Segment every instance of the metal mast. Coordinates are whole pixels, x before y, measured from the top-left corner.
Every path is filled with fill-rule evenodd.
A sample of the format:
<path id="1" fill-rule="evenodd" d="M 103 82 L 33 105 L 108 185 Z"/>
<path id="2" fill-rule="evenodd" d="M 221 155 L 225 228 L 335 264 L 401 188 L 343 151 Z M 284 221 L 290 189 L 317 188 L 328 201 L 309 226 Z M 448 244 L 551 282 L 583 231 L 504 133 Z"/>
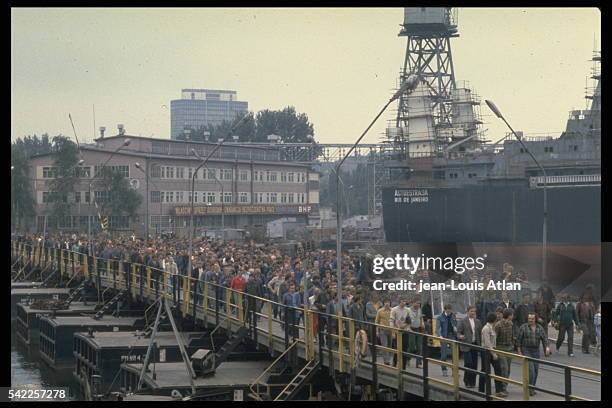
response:
<path id="1" fill-rule="evenodd" d="M 400 84 L 412 73 L 419 74 L 427 83 L 432 99 L 432 106 L 436 127 L 450 127 L 452 122 L 451 95 L 455 88 L 455 80 L 450 41 L 451 37 L 458 37 L 456 21 L 456 12 L 447 7 L 410 7 L 404 9 L 404 20 L 401 31 L 398 35 L 407 37 L 406 51 L 403 69 L 400 75 Z M 395 124 L 398 133 L 391 137 L 395 143 L 406 144 L 409 130 L 409 119 L 407 94 L 403 94 L 399 100 L 398 109 Z"/>

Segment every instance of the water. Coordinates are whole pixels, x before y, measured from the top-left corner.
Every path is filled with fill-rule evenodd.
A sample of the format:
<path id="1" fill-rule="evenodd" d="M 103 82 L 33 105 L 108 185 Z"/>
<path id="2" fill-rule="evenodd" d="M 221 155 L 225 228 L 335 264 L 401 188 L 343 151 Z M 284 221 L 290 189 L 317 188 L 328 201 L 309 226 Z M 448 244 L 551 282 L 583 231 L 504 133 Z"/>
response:
<path id="1" fill-rule="evenodd" d="M 39 357 L 38 352 L 38 348 L 28 348 L 18 342 L 14 330 L 12 330 L 11 339 L 11 385 L 22 388 L 41 389 L 51 389 L 61 387 L 69 387 L 69 399 L 74 400 L 82 399 L 79 389 L 79 385 L 72 375 L 72 369 L 65 369 L 57 371 L 53 370 L 44 363 Z"/>

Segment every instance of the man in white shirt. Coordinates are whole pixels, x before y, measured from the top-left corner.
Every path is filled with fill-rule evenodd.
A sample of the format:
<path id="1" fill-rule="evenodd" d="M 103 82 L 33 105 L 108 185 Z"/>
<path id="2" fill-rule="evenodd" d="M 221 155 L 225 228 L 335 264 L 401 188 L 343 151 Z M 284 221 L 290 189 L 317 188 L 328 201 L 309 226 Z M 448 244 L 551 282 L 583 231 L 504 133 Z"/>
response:
<path id="1" fill-rule="evenodd" d="M 485 372 L 488 364 L 493 367 L 495 375 L 501 376 L 502 374 L 499 362 L 500 362 L 499 357 L 493 350 L 497 347 L 496 340 L 497 337 L 494 325 L 497 319 L 496 313 L 491 312 L 487 316 L 487 322 L 481 332 L 482 346 L 489 350 L 482 354 L 483 358 L 481 371 Z M 495 380 L 495 391 L 497 397 L 507 397 L 508 395 L 504 390 L 503 383 L 499 381 Z M 485 392 L 485 385 L 484 376 L 480 376 L 479 389 L 480 392 Z"/>
<path id="2" fill-rule="evenodd" d="M 402 351 L 407 353 L 408 349 L 408 335 L 409 325 L 407 322 L 408 313 L 408 309 L 406 305 L 405 299 L 400 299 L 399 304 L 391 309 L 390 316 L 390 325 L 398 329 L 402 330 Z M 407 359 L 406 355 L 402 353 L 402 368 L 404 368 Z M 397 360 L 397 356 L 395 353 L 394 358 L 394 366 L 398 364 Z"/>
<path id="3" fill-rule="evenodd" d="M 470 305 L 467 310 L 467 316 L 459 322 L 457 330 L 458 340 L 462 342 L 460 349 L 464 354 L 464 363 L 466 368 L 470 368 L 474 370 L 478 370 L 478 356 L 480 351 L 469 346 L 470 344 L 477 345 L 481 345 L 481 336 L 482 324 L 476 317 L 476 306 Z M 474 388 L 476 383 L 476 373 L 466 371 L 464 375 L 464 382 L 467 388 Z"/>

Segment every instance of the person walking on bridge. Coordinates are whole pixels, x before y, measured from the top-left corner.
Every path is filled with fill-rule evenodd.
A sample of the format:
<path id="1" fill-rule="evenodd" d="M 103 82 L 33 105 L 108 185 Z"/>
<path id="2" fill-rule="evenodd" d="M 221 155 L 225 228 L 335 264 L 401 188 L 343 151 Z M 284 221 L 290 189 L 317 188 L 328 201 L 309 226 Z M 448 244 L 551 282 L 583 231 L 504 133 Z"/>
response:
<path id="1" fill-rule="evenodd" d="M 541 343 L 546 357 L 550 354 L 550 350 L 548 346 L 548 340 L 543 328 L 536 322 L 536 316 L 534 312 L 530 312 L 528 315 L 528 322 L 522 325 L 519 330 L 517 341 L 519 354 L 536 359 L 540 359 L 540 354 L 539 347 Z M 537 381 L 539 365 L 538 361 L 529 360 L 529 386 L 535 386 Z M 536 395 L 536 391 L 530 388 L 529 392 L 530 396 Z"/>
<path id="2" fill-rule="evenodd" d="M 586 291 L 581 297 L 580 301 L 577 305 L 576 309 L 580 324 L 580 327 L 582 331 L 582 339 L 581 346 L 583 354 L 590 354 L 590 348 L 591 344 L 595 343 L 594 317 L 596 309 L 592 297 Z"/>
<path id="3" fill-rule="evenodd" d="M 473 370 L 478 370 L 478 357 L 481 353 L 478 349 L 470 347 L 469 345 L 481 346 L 481 338 L 482 324 L 476 317 L 476 306 L 470 305 L 467 309 L 467 315 L 458 325 L 457 334 L 458 332 L 458 339 L 464 343 L 468 343 L 470 345 L 462 344 L 460 345 L 460 349 L 464 354 L 464 363 L 466 368 Z M 464 382 L 467 388 L 475 388 L 476 384 L 476 373 L 473 371 L 466 371 L 464 375 Z"/>
<path id="4" fill-rule="evenodd" d="M 446 304 L 444 307 L 444 311 L 437 317 L 436 332 L 436 336 L 454 340 L 457 340 L 457 322 L 456 317 L 452 309 L 452 305 Z M 446 361 L 446 360 L 450 353 L 450 344 L 440 340 L 441 361 Z M 448 376 L 446 365 L 442 365 L 442 373 L 444 377 Z"/>
<path id="5" fill-rule="evenodd" d="M 503 312 L 503 319 L 494 324 L 494 329 L 496 333 L 496 349 L 508 352 L 513 352 L 516 344 L 516 339 L 514 327 L 512 320 L 513 320 L 513 309 L 507 307 Z M 499 358 L 500 375 L 509 379 L 510 376 L 512 357 L 507 356 L 502 354 L 498 354 Z M 507 387 L 508 383 L 502 382 L 502 392 L 507 394 Z"/>
<path id="6" fill-rule="evenodd" d="M 562 301 L 561 301 L 555 310 L 553 320 L 558 331 L 558 335 L 556 345 L 556 349 L 558 353 L 567 333 L 568 338 L 568 356 L 573 357 L 574 323 L 579 330 L 580 328 L 579 319 L 575 308 L 569 300 L 569 297 L 566 293 L 561 296 Z"/>

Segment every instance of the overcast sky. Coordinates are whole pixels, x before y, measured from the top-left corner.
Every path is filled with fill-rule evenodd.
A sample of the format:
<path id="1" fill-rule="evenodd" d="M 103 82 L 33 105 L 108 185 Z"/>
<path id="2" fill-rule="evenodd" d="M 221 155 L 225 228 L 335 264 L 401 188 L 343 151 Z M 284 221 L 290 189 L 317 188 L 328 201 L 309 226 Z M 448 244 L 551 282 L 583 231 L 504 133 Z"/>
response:
<path id="1" fill-rule="evenodd" d="M 300 9 L 296 8 L 212 9 L 13 9 L 11 23 L 12 138 L 41 133 L 73 135 L 68 116 L 71 112 L 80 141 L 92 139 L 94 131 L 92 108 L 95 104 L 96 127 L 107 126 L 107 134 L 116 134 L 116 124 L 124 123 L 127 134 L 170 138 L 170 100 L 179 98 L 181 88 L 229 89 L 238 91 L 238 99 L 249 102 L 249 110 L 278 109 L 290 105 L 307 114 L 314 125 L 316 139 L 321 142 L 353 142 L 391 95 L 404 59 L 406 37 L 397 37 L 404 14 L 401 8 Z M 456 80 L 467 80 L 478 95 L 495 101 L 515 129 L 530 133 L 555 133 L 564 129 L 569 109 L 585 109 L 585 80 L 589 74 L 594 43 L 600 48 L 600 12 L 594 8 L 538 9 L 459 8 L 458 19 L 460 37 L 451 40 Z M 505 135 L 505 127 L 482 107 L 489 140 Z M 378 141 L 394 111 L 389 110 L 363 142 Z"/>

